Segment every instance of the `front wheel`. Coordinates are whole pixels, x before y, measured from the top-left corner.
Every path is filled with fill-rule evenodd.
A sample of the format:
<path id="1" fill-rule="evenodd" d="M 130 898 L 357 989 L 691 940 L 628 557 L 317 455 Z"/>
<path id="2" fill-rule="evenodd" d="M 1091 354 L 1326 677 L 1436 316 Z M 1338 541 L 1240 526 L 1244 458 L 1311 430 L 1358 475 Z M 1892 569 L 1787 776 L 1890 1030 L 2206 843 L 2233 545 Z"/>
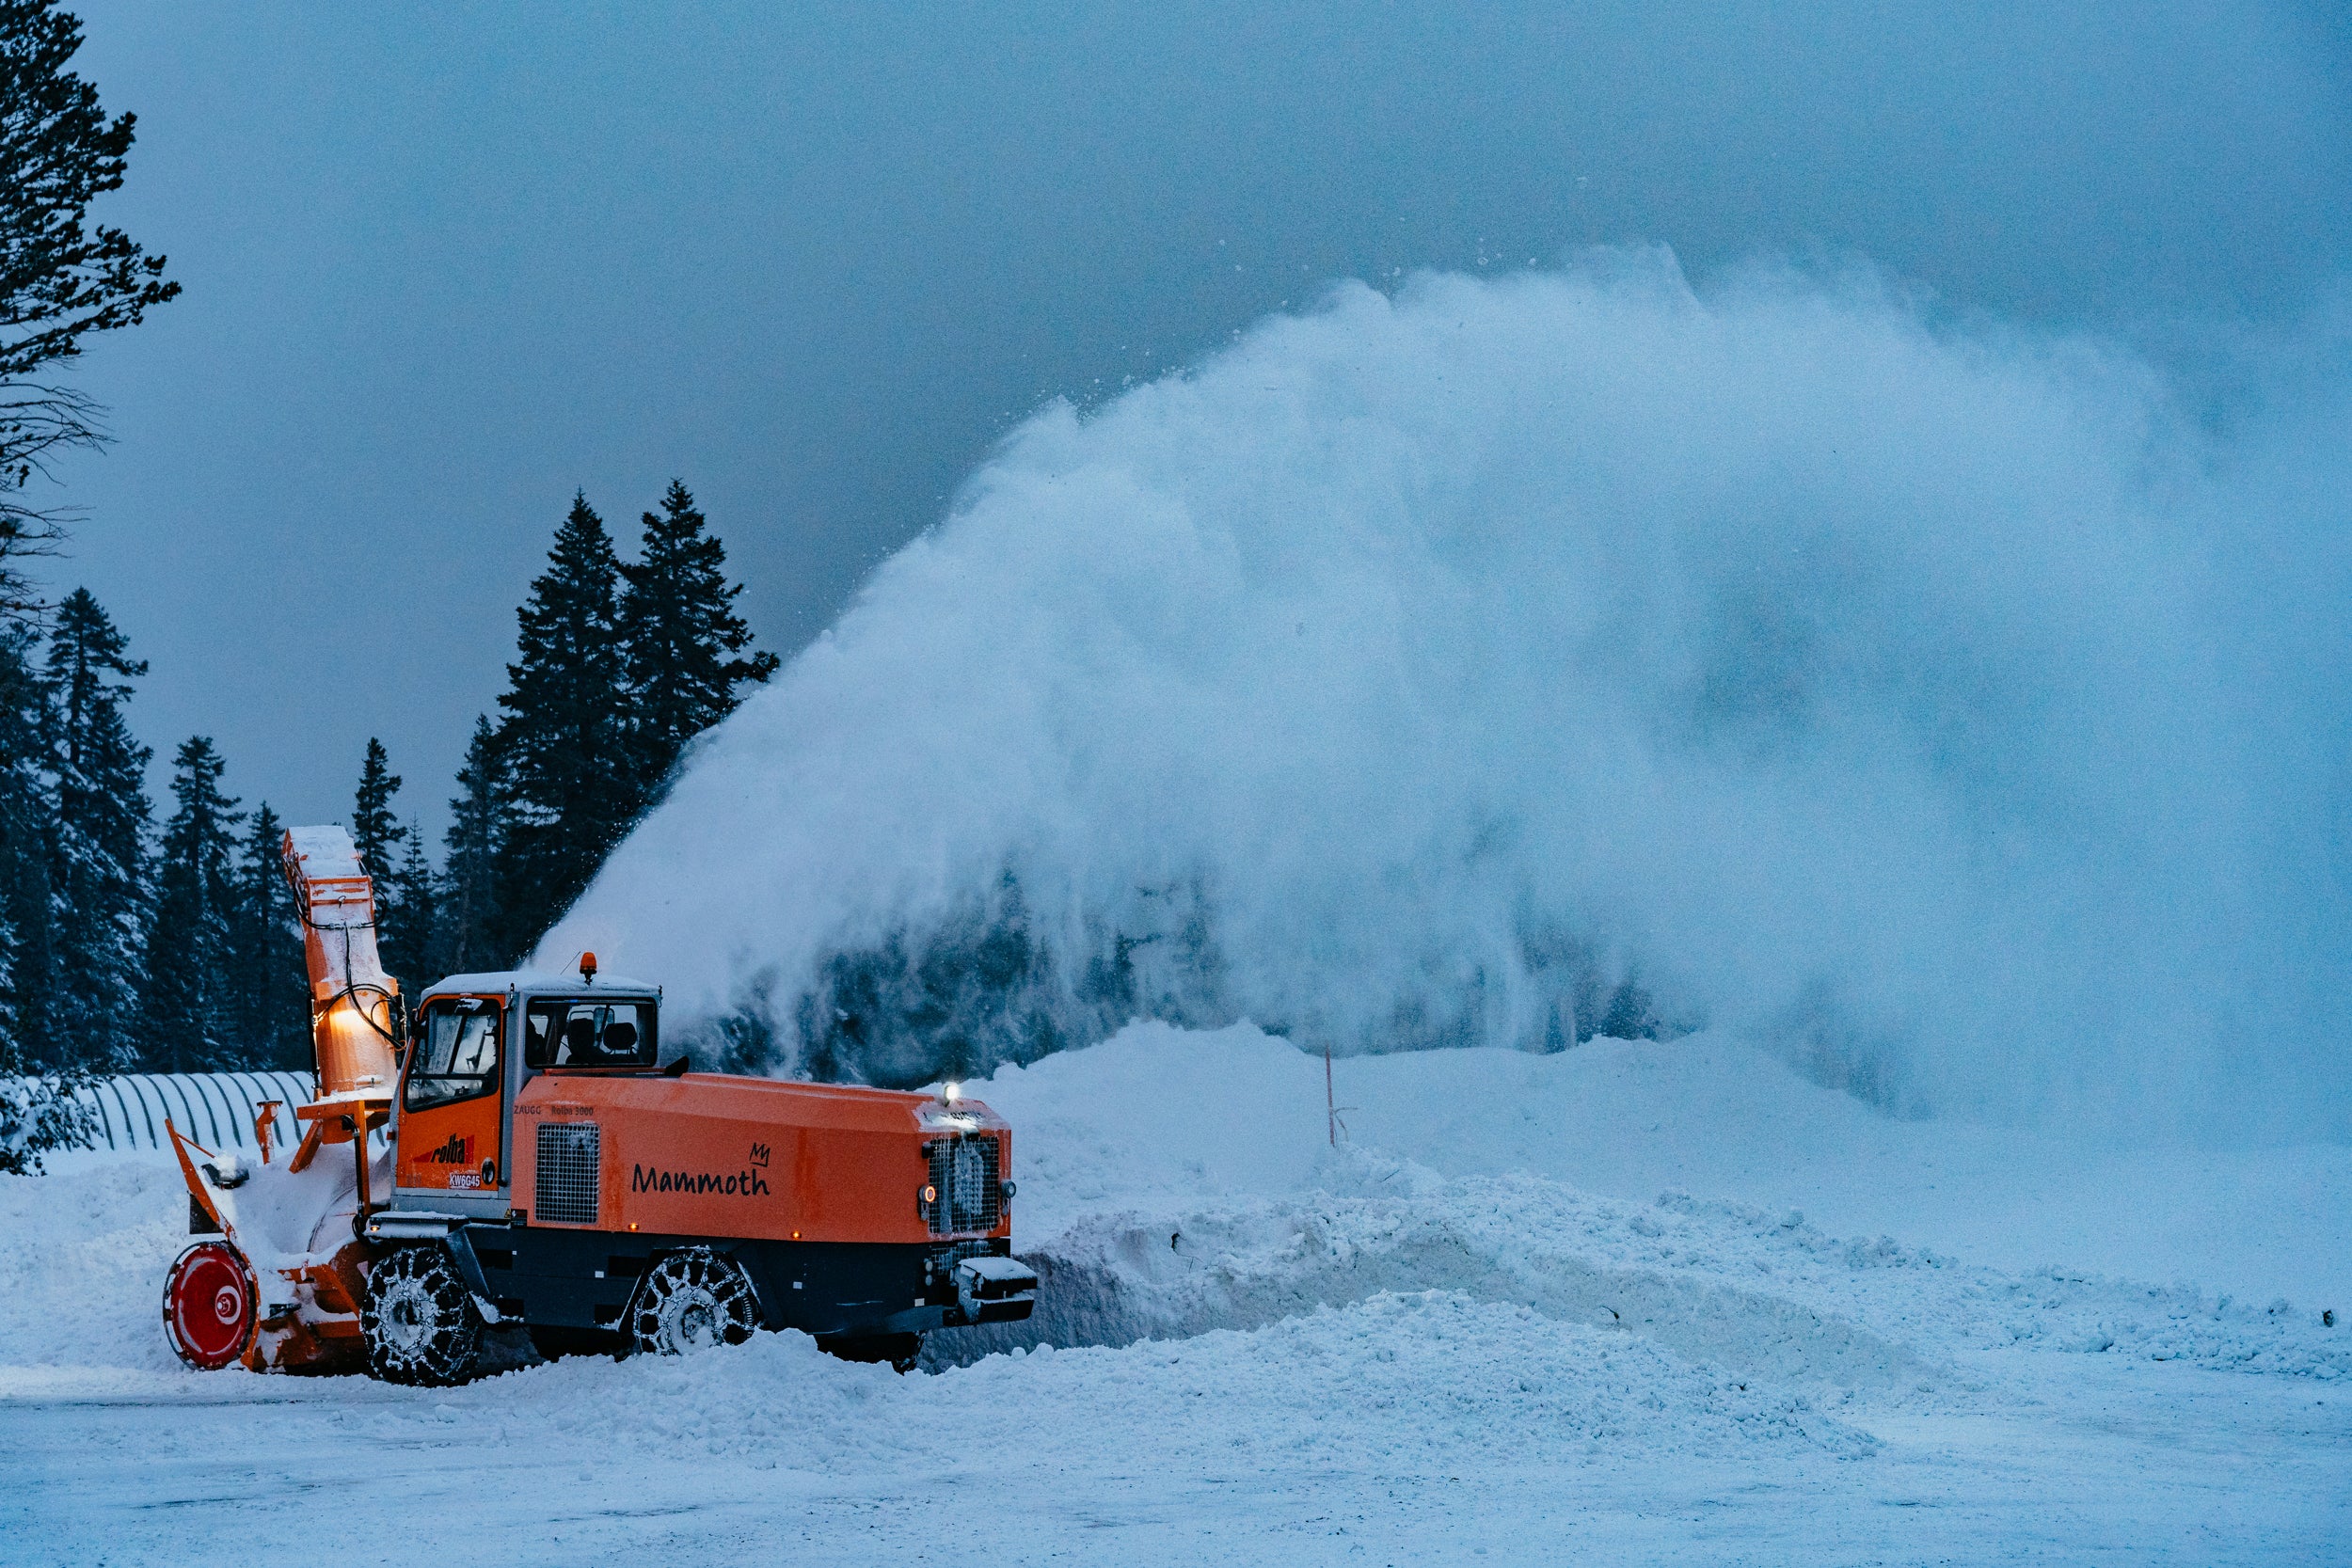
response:
<path id="1" fill-rule="evenodd" d="M 758 1323 L 757 1302 L 751 1282 L 739 1263 L 707 1248 L 695 1247 L 670 1254 L 656 1263 L 643 1277 L 626 1318 L 631 1348 L 643 1354 L 673 1354 L 720 1344 L 739 1344 L 748 1339 Z"/>
<path id="2" fill-rule="evenodd" d="M 474 1368 L 485 1325 L 453 1260 L 445 1248 L 437 1244 L 402 1247 L 376 1262 L 369 1276 L 361 1306 L 361 1324 L 372 1373 L 384 1381 L 419 1386 L 447 1386 L 464 1382 Z"/>

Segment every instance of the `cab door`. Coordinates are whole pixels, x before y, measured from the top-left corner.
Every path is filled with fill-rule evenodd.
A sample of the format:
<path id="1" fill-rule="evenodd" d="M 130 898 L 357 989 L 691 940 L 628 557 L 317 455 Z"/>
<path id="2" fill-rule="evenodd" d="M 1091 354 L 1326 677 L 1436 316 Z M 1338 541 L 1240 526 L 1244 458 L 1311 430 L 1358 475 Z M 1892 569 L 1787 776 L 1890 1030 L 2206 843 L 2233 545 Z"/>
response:
<path id="1" fill-rule="evenodd" d="M 502 1141 L 506 1015 L 501 997 L 435 997 L 424 1006 L 419 1038 L 404 1074 L 395 1183 L 399 1188 L 492 1197 L 507 1184 Z"/>

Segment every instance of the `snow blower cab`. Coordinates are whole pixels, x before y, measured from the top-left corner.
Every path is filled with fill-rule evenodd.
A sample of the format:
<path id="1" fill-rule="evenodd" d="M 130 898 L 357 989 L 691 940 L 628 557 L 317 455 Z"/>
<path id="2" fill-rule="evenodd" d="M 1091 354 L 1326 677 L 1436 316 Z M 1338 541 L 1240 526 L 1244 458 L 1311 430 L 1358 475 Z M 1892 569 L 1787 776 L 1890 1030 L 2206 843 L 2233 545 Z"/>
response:
<path id="1" fill-rule="evenodd" d="M 541 1351 L 671 1352 L 745 1338 L 756 1327 L 803 1329 L 837 1354 L 911 1367 L 927 1332 L 1029 1316 L 1037 1277 L 1010 1256 L 1010 1129 L 981 1102 L 958 1097 L 688 1072 L 682 1053 L 663 1062 L 660 988 L 599 974 L 594 955 L 583 955 L 577 974 L 506 972 L 453 975 L 427 989 L 406 1014 L 408 1042 L 395 1085 L 374 1085 L 358 1125 L 381 1125 L 389 1157 L 358 1161 L 344 1234 L 358 1238 L 343 1274 L 363 1276 L 331 1294 L 356 1320 L 336 1331 L 379 1377 L 412 1383 L 452 1383 L 471 1372 L 487 1328 L 521 1326 Z M 189 1163 L 192 1194 L 208 1179 Z M 191 1292 L 220 1286 L 209 1274 Z"/>

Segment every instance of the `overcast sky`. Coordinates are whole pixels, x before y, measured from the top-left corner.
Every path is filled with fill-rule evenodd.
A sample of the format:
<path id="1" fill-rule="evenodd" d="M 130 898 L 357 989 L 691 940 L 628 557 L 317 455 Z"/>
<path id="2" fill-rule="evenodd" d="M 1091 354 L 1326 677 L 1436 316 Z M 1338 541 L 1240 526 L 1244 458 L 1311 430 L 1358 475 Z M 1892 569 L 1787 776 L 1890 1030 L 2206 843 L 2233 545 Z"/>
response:
<path id="1" fill-rule="evenodd" d="M 382 736 L 436 837 L 471 717 L 496 701 L 520 600 L 576 488 L 628 540 L 672 475 L 685 479 L 725 540 L 761 641 L 788 655 L 821 628 L 874 562 L 933 521 L 974 460 L 1045 398 L 1092 400 L 1203 353 L 1266 310 L 1311 303 L 1328 278 L 1526 266 L 1592 243 L 1665 242 L 1698 274 L 1752 254 L 1868 259 L 1951 309 L 2176 344 L 2249 325 L 2280 332 L 2352 276 L 2352 24 L 2317 5 L 1458 5 L 720 6 L 193 7 L 87 1 L 83 72 L 140 122 L 129 185 L 103 214 L 169 258 L 185 295 L 85 356 L 78 381 L 113 407 L 114 449 L 71 467 L 64 499 L 87 512 L 55 581 L 96 591 L 152 666 L 131 716 L 159 753 L 197 731 L 219 739 L 232 790 L 297 820 L 344 820 L 365 738 Z"/>

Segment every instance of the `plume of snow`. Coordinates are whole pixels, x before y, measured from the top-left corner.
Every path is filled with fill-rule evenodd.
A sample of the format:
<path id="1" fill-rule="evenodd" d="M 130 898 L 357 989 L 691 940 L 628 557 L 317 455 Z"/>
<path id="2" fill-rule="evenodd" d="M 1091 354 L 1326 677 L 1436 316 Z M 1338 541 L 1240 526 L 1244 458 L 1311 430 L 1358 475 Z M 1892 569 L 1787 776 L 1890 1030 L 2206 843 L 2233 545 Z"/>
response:
<path id="1" fill-rule="evenodd" d="M 2352 601 L 2338 527 L 2342 386 L 2320 374 L 2299 415 L 2211 435 L 2142 361 L 2085 340 L 1936 325 L 1875 285 L 1756 271 L 1696 293 L 1658 252 L 1491 280 L 1429 275 L 1391 296 L 1350 283 L 1193 368 L 1089 412 L 1055 404 L 1012 433 L 936 527 L 883 564 L 840 621 L 707 739 L 544 948 L 589 948 L 667 983 L 674 1013 L 724 1025 L 740 1059 L 905 1083 L 1103 1036 L 1136 1013 L 1209 1026 L 1242 1018 L 1344 1051 L 1474 1042 L 1553 1049 L 1593 1033 L 1728 1027 L 1892 1108 L 2347 1126 L 2344 629 Z"/>

